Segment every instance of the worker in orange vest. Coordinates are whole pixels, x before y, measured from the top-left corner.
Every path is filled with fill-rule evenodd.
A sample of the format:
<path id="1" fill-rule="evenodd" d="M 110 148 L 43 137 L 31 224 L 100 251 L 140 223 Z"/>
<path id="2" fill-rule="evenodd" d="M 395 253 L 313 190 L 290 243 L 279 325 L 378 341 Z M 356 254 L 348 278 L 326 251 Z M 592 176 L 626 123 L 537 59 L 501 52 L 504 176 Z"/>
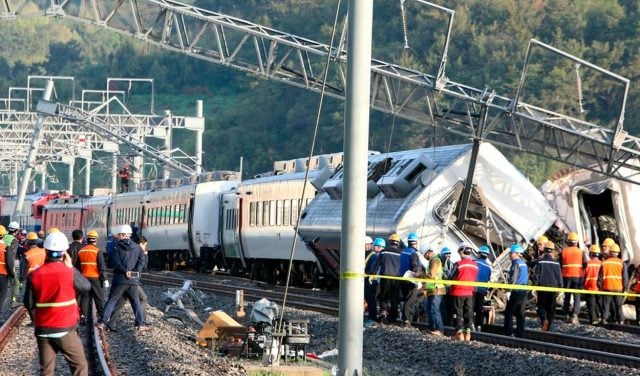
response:
<path id="1" fill-rule="evenodd" d="M 620 252 L 620 246 L 614 243 L 610 248 L 610 257 L 603 261 L 601 270 L 602 284 L 602 290 L 610 292 L 624 292 L 628 283 L 628 279 L 627 266 L 619 256 Z M 623 297 L 618 295 L 604 295 L 603 300 L 603 306 L 602 323 L 606 324 L 609 318 L 610 308 L 612 301 L 614 304 L 614 308 L 613 319 L 615 323 L 622 325 L 624 320 L 622 311 Z"/>
<path id="2" fill-rule="evenodd" d="M 20 281 L 23 282 L 26 280 L 27 276 L 37 268 L 43 265 L 45 261 L 46 257 L 46 253 L 45 249 L 37 246 L 38 237 L 35 232 L 29 232 L 26 237 L 26 250 L 23 257 L 20 262 L 20 270 L 21 272 Z"/>
<path id="3" fill-rule="evenodd" d="M 589 249 L 590 258 L 585 269 L 584 285 L 584 289 L 590 291 L 600 291 L 602 287 L 601 271 L 602 263 L 599 257 L 601 253 L 600 247 L 596 244 L 592 244 Z M 589 313 L 589 319 L 592 325 L 596 325 L 599 324 L 602 314 L 602 300 L 600 295 L 592 294 L 587 294 L 587 305 Z"/>
<path id="4" fill-rule="evenodd" d="M 88 293 L 81 296 L 81 310 L 86 319 L 91 311 L 91 302 L 95 303 L 98 317 L 102 316 L 105 301 L 104 294 L 104 284 L 107 280 L 106 269 L 103 253 L 97 246 L 98 234 L 96 230 L 90 230 L 86 235 L 87 244 L 78 251 L 75 267 L 81 272 L 84 277 L 88 279 L 91 285 L 91 289 Z"/>
<path id="5" fill-rule="evenodd" d="M 637 265 L 635 269 L 636 273 L 636 288 L 635 290 L 636 294 L 640 294 L 640 264 L 638 265 Z M 635 297 L 636 317 L 636 324 L 640 326 L 640 297 Z"/>
<path id="6" fill-rule="evenodd" d="M 563 281 L 563 287 L 571 289 L 583 289 L 584 266 L 586 266 L 587 260 L 586 256 L 582 250 L 578 246 L 579 241 L 577 232 L 571 232 L 567 238 L 567 247 L 561 251 L 561 261 Z M 574 293 L 565 293 L 563 307 L 563 311 L 565 315 L 566 321 L 575 324 L 579 323 L 578 317 L 580 309 L 580 294 Z M 570 315 L 570 304 L 573 295 L 573 311 Z"/>
<path id="7" fill-rule="evenodd" d="M 7 244 L 4 243 L 4 237 L 7 233 L 5 226 L 0 225 L 0 315 L 3 311 L 8 291 L 9 282 L 13 280 L 14 274 L 14 259 L 13 254 L 9 252 Z"/>

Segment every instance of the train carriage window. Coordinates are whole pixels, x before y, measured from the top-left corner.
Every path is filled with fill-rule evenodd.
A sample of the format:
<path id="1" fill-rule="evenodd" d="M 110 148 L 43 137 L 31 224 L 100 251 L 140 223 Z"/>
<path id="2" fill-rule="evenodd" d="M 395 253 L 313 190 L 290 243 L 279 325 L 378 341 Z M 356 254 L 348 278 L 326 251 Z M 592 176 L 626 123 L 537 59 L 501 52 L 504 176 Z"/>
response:
<path id="1" fill-rule="evenodd" d="M 150 208 L 148 214 L 148 225 L 151 226 L 155 226 L 155 208 Z"/>
<path id="2" fill-rule="evenodd" d="M 252 227 L 256 225 L 256 207 L 255 202 L 251 202 L 250 205 L 249 222 L 249 226 Z"/>
<path id="3" fill-rule="evenodd" d="M 170 207 L 171 206 L 167 205 L 164 207 L 164 211 L 163 213 L 164 215 L 163 224 L 167 225 L 168 223 L 169 225 L 170 213 Z"/>
<path id="4" fill-rule="evenodd" d="M 288 200 L 284 200 L 284 206 L 283 210 L 284 214 L 284 223 L 282 223 L 286 226 L 289 226 L 291 222 L 291 200 L 287 199 Z"/>
<path id="5" fill-rule="evenodd" d="M 263 207 L 261 202 L 255 202 L 256 208 L 257 208 L 256 217 L 256 226 L 258 226 L 258 227 L 262 226 L 263 220 Z"/>
<path id="6" fill-rule="evenodd" d="M 284 205 L 283 204 L 283 200 L 277 200 L 276 203 L 276 225 L 281 226 L 283 223 L 283 209 Z"/>
<path id="7" fill-rule="evenodd" d="M 270 200 L 269 203 L 269 222 L 268 222 L 270 226 L 275 226 L 276 224 L 277 210 L 276 201 L 274 200 Z"/>
<path id="8" fill-rule="evenodd" d="M 268 201 L 264 201 L 262 202 L 263 208 L 263 216 L 262 225 L 264 226 L 268 226 L 269 222 L 269 203 Z"/>
<path id="9" fill-rule="evenodd" d="M 300 202 L 296 199 L 292 199 L 291 202 L 292 209 L 291 210 L 291 225 L 296 225 L 298 217 L 298 202 Z"/>

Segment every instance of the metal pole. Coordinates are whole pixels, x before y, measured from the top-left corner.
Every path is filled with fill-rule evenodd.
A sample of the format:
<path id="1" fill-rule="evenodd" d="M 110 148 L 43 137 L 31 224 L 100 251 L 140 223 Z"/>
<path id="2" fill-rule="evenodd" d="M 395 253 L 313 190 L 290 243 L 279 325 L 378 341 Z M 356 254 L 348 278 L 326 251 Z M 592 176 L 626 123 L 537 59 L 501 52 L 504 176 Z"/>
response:
<path id="1" fill-rule="evenodd" d="M 46 189 L 46 183 L 47 167 L 46 163 L 44 163 L 42 169 L 41 176 L 41 180 L 40 184 L 41 190 L 42 191 L 44 192 Z"/>
<path id="2" fill-rule="evenodd" d="M 91 164 L 91 158 L 87 158 L 86 160 L 85 167 L 85 185 L 84 194 L 88 196 L 89 194 L 90 196 L 90 184 L 91 170 L 90 172 Z"/>
<path id="3" fill-rule="evenodd" d="M 117 160 L 117 154 L 115 153 L 113 154 L 112 169 L 111 190 L 114 195 L 118 193 L 117 186 L 118 169 Z"/>
<path id="4" fill-rule="evenodd" d="M 43 115 L 39 114 L 37 116 L 32 139 L 29 149 L 26 161 L 23 175 L 18 192 L 18 195 L 13 214 L 14 217 L 18 215 L 22 210 L 26 193 L 36 157 L 37 151 L 39 147 L 41 130 L 42 130 Z M 46 84 L 45 91 L 42 97 L 46 100 L 50 100 L 53 90 L 53 82 L 50 78 Z M 17 181 L 17 165 L 16 167 L 16 183 Z"/>
<path id="5" fill-rule="evenodd" d="M 373 3 L 369 0 L 350 0 L 348 16 L 349 22 L 348 37 L 344 157 L 344 193 L 342 207 L 343 212 L 340 263 L 341 267 L 340 274 L 339 340 L 338 347 L 339 354 L 338 375 L 362 375 L 363 319 L 362 306 L 364 286 L 364 255 L 363 251 L 366 228 L 366 192 L 367 176 L 370 94 L 370 85 Z"/>
<path id="6" fill-rule="evenodd" d="M 74 173 L 75 159 L 75 158 L 74 157 L 69 164 L 68 169 L 68 194 L 71 195 L 73 194 Z"/>
<path id="7" fill-rule="evenodd" d="M 204 130 L 197 130 L 196 133 L 195 154 L 196 160 L 196 174 L 202 173 L 202 169 L 203 151 L 202 147 Z M 196 100 L 196 116 L 200 118 L 204 117 L 203 112 L 203 100 Z"/>
<path id="8" fill-rule="evenodd" d="M 16 161 L 13 166 L 12 177 L 11 185 L 11 189 L 10 193 L 13 195 L 17 195 L 18 193 L 18 164 Z"/>
<path id="9" fill-rule="evenodd" d="M 169 124 L 169 128 L 166 135 L 164 140 L 166 157 L 171 158 L 172 141 L 171 136 L 172 138 L 172 115 L 171 111 L 167 110 L 165 112 L 165 118 L 168 124 Z M 170 171 L 167 165 L 163 165 L 163 179 L 170 179 Z"/>

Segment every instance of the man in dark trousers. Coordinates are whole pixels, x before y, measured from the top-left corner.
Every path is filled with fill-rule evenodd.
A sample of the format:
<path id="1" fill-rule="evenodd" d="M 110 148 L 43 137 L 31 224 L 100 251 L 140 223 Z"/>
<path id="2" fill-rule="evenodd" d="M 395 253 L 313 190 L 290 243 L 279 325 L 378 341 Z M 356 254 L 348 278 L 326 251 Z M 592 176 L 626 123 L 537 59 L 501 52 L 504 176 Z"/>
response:
<path id="1" fill-rule="evenodd" d="M 129 191 L 129 172 L 128 165 L 126 162 L 121 169 L 118 172 L 121 182 L 121 188 L 120 193 L 127 192 Z"/>
<path id="2" fill-rule="evenodd" d="M 510 293 L 505 312 L 504 327 L 504 334 L 510 337 L 513 333 L 513 316 L 516 315 L 516 337 L 523 338 L 525 330 L 525 308 L 528 292 L 526 289 L 513 289 Z M 509 273 L 508 283 L 516 285 L 528 285 L 528 267 L 521 256 L 525 250 L 518 244 L 514 244 L 510 247 L 509 256 L 512 262 Z"/>
<path id="3" fill-rule="evenodd" d="M 80 249 L 78 253 L 75 265 L 81 272 L 84 277 L 88 279 L 91 284 L 91 290 L 86 294 L 81 297 L 81 309 L 84 316 L 88 318 L 91 311 L 91 303 L 95 302 L 98 317 L 102 316 L 104 305 L 104 283 L 107 279 L 106 270 L 106 266 L 102 252 L 97 246 L 98 234 L 96 230 L 90 230 L 87 234 L 87 245 Z"/>
<path id="4" fill-rule="evenodd" d="M 132 232 L 130 225 L 122 225 L 119 230 L 119 237 L 114 254 L 114 262 L 113 277 L 109 297 L 102 316 L 96 325 L 100 329 L 104 329 L 106 323 L 108 323 L 119 299 L 124 295 L 126 295 L 133 309 L 135 317 L 135 324 L 140 332 L 149 331 L 149 327 L 145 325 L 144 316 L 144 312 L 140 301 L 138 288 L 139 284 L 139 275 L 145 265 L 145 259 L 142 248 L 130 239 Z"/>
<path id="5" fill-rule="evenodd" d="M 563 286 L 563 280 L 561 266 L 559 262 L 554 259 L 553 254 L 555 247 L 553 242 L 547 240 L 543 247 L 544 254 L 542 258 L 537 264 L 535 275 L 535 281 L 538 286 L 542 286 L 560 288 Z M 547 331 L 551 330 L 555 316 L 556 296 L 557 292 L 537 291 L 537 309 L 541 324 L 541 331 Z"/>
<path id="6" fill-rule="evenodd" d="M 380 292 L 379 296 L 381 311 L 381 321 L 385 324 L 394 324 L 398 317 L 398 311 L 400 295 L 400 288 L 397 279 L 380 278 Z M 400 238 L 397 233 L 393 233 L 389 238 L 385 249 L 379 253 L 373 269 L 376 270 L 378 275 L 385 276 L 397 277 L 400 269 L 400 255 L 401 251 L 400 244 Z"/>
<path id="7" fill-rule="evenodd" d="M 47 253 L 47 259 L 44 265 L 33 271 L 29 276 L 26 287 L 24 303 L 34 319 L 35 335 L 37 340 L 41 375 L 55 375 L 56 354 L 62 352 L 69 365 L 72 375 L 88 375 L 88 367 L 82 342 L 77 332 L 76 328 L 79 318 L 76 300 L 76 292 L 85 293 L 91 288 L 89 283 L 72 264 L 69 256 L 66 252 L 69 243 L 66 237 L 62 232 L 50 234 L 43 243 Z"/>

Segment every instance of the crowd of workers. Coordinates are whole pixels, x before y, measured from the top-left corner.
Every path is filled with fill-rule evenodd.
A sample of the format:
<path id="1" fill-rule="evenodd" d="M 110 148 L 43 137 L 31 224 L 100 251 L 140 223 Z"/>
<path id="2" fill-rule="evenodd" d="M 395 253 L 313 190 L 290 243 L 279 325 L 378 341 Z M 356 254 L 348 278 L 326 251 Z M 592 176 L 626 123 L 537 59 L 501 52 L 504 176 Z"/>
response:
<path id="1" fill-rule="evenodd" d="M 139 276 L 147 262 L 145 237 L 137 237 L 139 244 L 131 240 L 133 232 L 131 225 L 117 226 L 114 237 L 110 242 L 109 262 L 113 267 L 113 277 L 110 284 L 106 274 L 107 268 L 103 251 L 97 246 L 98 234 L 95 230 L 88 231 L 85 237 L 81 230 L 73 230 L 71 244 L 65 234 L 54 228 L 49 229 L 46 238 L 43 230 L 38 233 L 21 231 L 17 222 L 11 222 L 6 228 L 0 224 L 0 313 L 2 313 L 10 288 L 12 304 L 23 303 L 31 318 L 38 347 L 40 370 L 40 375 L 54 375 L 56 355 L 62 351 L 73 375 L 88 375 L 88 367 L 82 343 L 77 331 L 78 325 L 85 325 L 91 311 L 92 303 L 96 305 L 98 321 L 96 325 L 99 329 L 108 328 L 115 331 L 116 314 L 127 299 L 133 308 L 137 330 L 143 332 L 150 329 L 145 323 L 144 304 L 147 298 L 140 285 Z M 105 288 L 109 288 L 109 295 L 105 304 Z M 21 299 L 20 291 L 24 285 L 24 295 Z"/>
<path id="2" fill-rule="evenodd" d="M 398 234 L 394 233 L 388 239 L 367 237 L 365 247 L 365 300 L 366 312 L 365 327 L 376 327 L 378 323 L 408 325 L 417 320 L 420 308 L 433 336 L 442 336 L 445 324 L 455 326 L 454 340 L 469 341 L 473 330 L 480 330 L 487 318 L 485 307 L 488 288 L 477 284 L 490 282 L 493 269 L 488 260 L 491 250 L 488 245 L 480 246 L 474 258 L 472 245 L 463 242 L 456 248 L 461 260 L 451 262 L 451 249 L 444 247 L 438 251 L 429 245 L 418 250 L 418 235 L 409 232 L 405 246 Z M 610 238 L 605 239 L 601 246 L 591 245 L 586 253 L 580 247 L 577 233 L 573 232 L 566 237 L 566 247 L 560 248 L 543 235 L 526 251 L 519 243 L 508 248 L 511 265 L 502 282 L 523 287 L 512 286 L 506 294 L 507 300 L 504 316 L 504 331 L 506 335 L 514 335 L 513 316 L 516 322 L 515 336 L 524 338 L 525 322 L 525 308 L 533 289 L 524 286 L 544 286 L 552 289 L 535 292 L 541 331 L 551 331 L 555 317 L 557 289 L 571 289 L 564 293 L 563 312 L 567 323 L 577 324 L 581 305 L 581 295 L 586 296 L 588 313 L 591 324 L 596 325 L 612 322 L 622 325 L 624 318 L 622 310 L 624 292 L 630 287 L 627 266 L 620 257 L 620 247 Z M 640 325 L 640 299 L 636 299 L 636 319 Z M 640 265 L 635 268 L 636 279 L 640 271 Z M 640 282 L 633 292 L 640 293 Z"/>

